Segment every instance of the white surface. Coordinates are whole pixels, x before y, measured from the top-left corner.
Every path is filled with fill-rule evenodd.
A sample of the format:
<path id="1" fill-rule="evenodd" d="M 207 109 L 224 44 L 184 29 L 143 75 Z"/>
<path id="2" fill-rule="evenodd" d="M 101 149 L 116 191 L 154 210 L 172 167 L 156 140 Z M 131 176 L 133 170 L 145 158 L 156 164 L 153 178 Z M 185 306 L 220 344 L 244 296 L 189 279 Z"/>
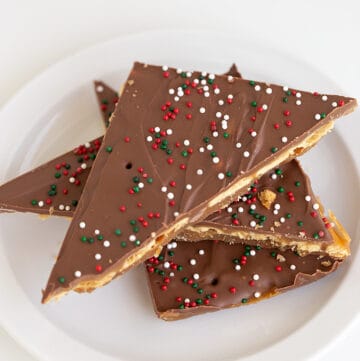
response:
<path id="1" fill-rule="evenodd" d="M 15 0 L 6 6 L 7 11 L 0 15 L 1 45 L 0 67 L 2 71 L 2 81 L 0 85 L 0 102 L 8 99 L 19 86 L 23 85 L 39 71 L 54 61 L 80 48 L 111 36 L 153 28 L 174 28 L 185 27 L 212 29 L 220 29 L 237 35 L 241 41 L 235 42 L 239 48 L 244 40 L 255 41 L 261 53 L 261 44 L 269 45 L 269 36 L 273 37 L 270 43 L 277 50 L 282 48 L 314 65 L 344 88 L 347 93 L 359 97 L 359 55 L 354 34 L 359 33 L 354 2 L 341 2 L 341 9 L 337 3 L 319 2 L 301 8 L 288 9 L 288 2 L 257 2 L 257 9 L 246 9 L 239 5 L 230 6 L 232 2 L 226 2 L 230 11 L 219 10 L 216 6 L 211 7 L 208 2 L 198 1 L 196 4 L 184 1 L 170 6 L 168 2 L 158 2 L 158 9 L 149 10 L 149 2 L 143 3 L 139 1 L 132 6 L 124 2 L 116 4 L 108 1 L 105 8 L 104 2 L 79 1 L 69 6 L 51 4 L 52 10 L 44 3 L 34 6 L 34 2 L 23 3 L 21 8 Z M 221 70 L 219 66 L 234 60 L 238 62 L 245 75 L 250 75 L 251 66 L 248 61 L 233 57 L 239 54 L 238 49 L 227 48 L 226 53 L 217 51 L 217 47 L 210 46 L 200 54 L 195 51 L 185 57 L 188 64 L 192 64 L 192 59 L 202 57 L 204 64 L 214 64 L 212 59 L 218 59 L 216 70 Z M 345 352 L 345 358 L 351 359 L 351 341 L 360 328 L 355 328 L 350 332 L 346 332 L 337 343 L 333 342 L 334 355 L 322 354 L 323 358 L 336 360 L 336 356 Z M 359 141 L 352 142 L 360 131 L 353 131 L 354 127 L 359 130 L 354 119 L 342 122 L 340 131 L 346 138 L 359 160 Z M 260 75 L 282 79 L 278 67 L 274 73 L 267 59 L 259 59 L 256 69 Z M 0 354 L 5 359 L 23 360 L 19 350 L 13 347 L 15 353 L 7 355 Z M 28 165 L 43 160 L 40 151 L 27 158 Z M 174 42 L 166 42 L 154 50 L 174 46 Z M 342 204 L 331 202 L 332 207 L 338 214 Z M 221 318 L 232 320 L 235 313 L 224 313 Z M 105 300 L 107 293 L 118 288 L 108 285 L 109 291 L 101 291 Z M 336 327 L 340 320 L 336 320 L 325 325 L 329 328 Z M 133 53 L 130 59 L 139 58 L 139 54 L 132 48 Z M 317 83 L 309 83 L 307 79 L 302 79 L 307 86 L 317 86 Z M 298 292 L 283 297 L 292 297 L 296 301 Z M 13 165 L 13 172 L 19 169 L 20 163 Z M 321 195 L 326 188 L 322 189 L 315 187 Z M 329 142 L 336 142 L 336 136 L 332 136 Z M 60 148 L 60 138 L 54 141 Z M 17 313 L 15 301 L 12 312 Z M 2 336 L 1 341 L 11 345 Z M 67 127 L 61 137 L 71 128 Z M 330 150 L 323 147 L 324 154 Z M 307 18 L 305 28 L 302 22 Z M 273 302 L 271 307 L 276 307 L 277 303 Z M 355 267 L 351 273 L 355 277 Z M 273 300 L 284 302 L 281 298 Z M 60 303 L 56 309 L 60 312 Z M 221 315 L 217 314 L 213 321 Z M 39 336 L 34 331 L 34 337 Z M 182 54 L 181 61 L 185 60 Z"/>

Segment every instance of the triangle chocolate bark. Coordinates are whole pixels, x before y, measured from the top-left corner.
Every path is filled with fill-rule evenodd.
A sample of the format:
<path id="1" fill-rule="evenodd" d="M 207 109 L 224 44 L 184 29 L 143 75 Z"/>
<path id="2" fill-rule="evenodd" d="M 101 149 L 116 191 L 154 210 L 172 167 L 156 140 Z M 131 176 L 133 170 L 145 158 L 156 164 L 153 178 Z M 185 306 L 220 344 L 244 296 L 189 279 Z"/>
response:
<path id="1" fill-rule="evenodd" d="M 317 280 L 336 270 L 340 262 L 327 255 L 313 254 L 301 257 L 291 250 L 282 251 L 276 248 L 263 248 L 259 246 L 249 245 L 243 240 L 239 243 L 232 245 L 219 241 L 204 240 L 195 243 L 185 242 L 171 242 L 162 251 L 159 257 L 153 257 L 146 262 L 148 281 L 156 314 L 164 320 L 175 320 L 189 317 L 207 312 L 254 303 Z"/>
<path id="2" fill-rule="evenodd" d="M 295 250 L 302 255 L 315 252 L 325 252 L 337 259 L 342 259 L 350 255 L 350 237 L 332 213 L 326 215 L 320 201 L 315 195 L 311 187 L 310 180 L 304 172 L 297 160 L 293 160 L 285 164 L 273 169 L 256 181 L 249 187 L 247 192 L 242 195 L 234 202 L 225 208 L 212 214 L 205 220 L 186 228 L 183 233 L 178 239 L 198 241 L 212 239 L 221 240 L 232 243 L 246 241 L 250 244 L 271 246 Z"/>
<path id="3" fill-rule="evenodd" d="M 0 212 L 26 212 L 37 213 L 43 215 L 72 216 L 79 200 L 85 183 L 90 172 L 92 165 L 102 141 L 103 137 L 99 137 L 84 144 L 80 145 L 74 149 L 59 156 L 52 160 L 8 182 L 0 187 Z M 114 109 L 118 99 L 117 94 L 111 87 L 100 81 L 95 81 L 94 85 L 104 124 L 106 128 L 109 123 L 109 119 Z"/>
<path id="4" fill-rule="evenodd" d="M 323 96 L 272 85 L 230 77 L 196 72 L 184 72 L 174 69 L 135 63 L 120 98 L 76 211 L 43 294 L 43 302 L 59 297 L 71 290 L 82 292 L 90 291 L 109 282 L 114 278 L 153 255 L 187 226 L 203 220 L 215 211 L 236 199 L 257 178 L 274 167 L 302 153 L 312 146 L 333 127 L 335 119 L 352 111 L 356 105 L 355 99 L 331 95 Z"/>

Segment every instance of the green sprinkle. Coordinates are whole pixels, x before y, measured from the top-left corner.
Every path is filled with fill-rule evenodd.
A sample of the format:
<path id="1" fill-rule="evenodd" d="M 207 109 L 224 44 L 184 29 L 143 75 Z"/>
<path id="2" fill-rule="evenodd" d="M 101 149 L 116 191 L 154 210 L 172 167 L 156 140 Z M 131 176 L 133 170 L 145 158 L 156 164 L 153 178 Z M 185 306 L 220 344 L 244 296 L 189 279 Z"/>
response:
<path id="1" fill-rule="evenodd" d="M 106 148 L 106 152 L 111 153 L 113 149 L 111 146 L 107 146 Z"/>
<path id="2" fill-rule="evenodd" d="M 323 119 L 326 117 L 326 112 L 325 114 L 324 112 L 320 114 L 322 120 Z"/>
<path id="3" fill-rule="evenodd" d="M 288 98 L 287 97 L 283 97 L 283 102 L 286 103 L 288 102 Z"/>
<path id="4" fill-rule="evenodd" d="M 277 255 L 278 254 L 274 251 L 270 253 L 273 258 L 274 256 L 274 259 Z"/>
<path id="5" fill-rule="evenodd" d="M 257 102 L 255 101 L 253 101 L 250 103 L 252 107 L 256 107 L 257 106 Z"/>
<path id="6" fill-rule="evenodd" d="M 284 93 L 289 96 L 291 95 L 291 91 L 289 90 Z"/>
<path id="7" fill-rule="evenodd" d="M 167 155 L 171 155 L 172 154 L 172 150 L 168 148 L 167 150 L 166 148 L 166 151 Z"/>
<path id="8" fill-rule="evenodd" d="M 209 137 L 204 137 L 203 140 L 206 144 L 210 142 L 210 141 Z"/>
<path id="9" fill-rule="evenodd" d="M 183 280 L 184 283 L 187 283 L 188 282 L 188 278 L 186 277 L 184 277 Z"/>
<path id="10" fill-rule="evenodd" d="M 130 225 L 135 225 L 137 223 L 136 220 L 130 220 L 129 224 L 130 222 Z"/>
<path id="11" fill-rule="evenodd" d="M 237 258 L 236 258 L 231 261 L 235 264 L 239 264 L 240 262 L 241 261 Z"/>
<path id="12" fill-rule="evenodd" d="M 140 182 L 140 178 L 138 176 L 134 176 L 136 177 L 133 177 L 133 182 L 135 183 L 139 183 Z"/>
<path id="13" fill-rule="evenodd" d="M 86 236 L 82 236 L 80 239 L 82 243 L 83 241 L 83 243 L 87 242 L 87 237 Z"/>
<path id="14" fill-rule="evenodd" d="M 179 75 L 183 78 L 186 78 L 186 72 L 181 72 L 181 75 Z"/>
<path id="15" fill-rule="evenodd" d="M 303 227 L 303 222 L 301 221 L 299 221 L 298 220 L 297 225 L 301 227 L 302 225 Z"/>
<path id="16" fill-rule="evenodd" d="M 50 186 L 51 190 L 56 190 L 57 188 L 58 187 L 54 184 L 53 184 Z"/>
<path id="17" fill-rule="evenodd" d="M 164 256 L 162 255 L 161 254 L 158 258 L 159 261 L 163 261 L 164 260 Z"/>
<path id="18" fill-rule="evenodd" d="M 231 215 L 232 219 L 237 219 L 238 217 L 239 216 L 235 213 L 234 213 Z"/>
<path id="19" fill-rule="evenodd" d="M 135 193 L 139 193 L 140 189 L 138 186 L 134 186 L 133 189 L 133 190 Z"/>
<path id="20" fill-rule="evenodd" d="M 188 156 L 188 152 L 185 150 L 181 152 L 181 154 L 183 157 L 187 157 Z"/>
<path id="21" fill-rule="evenodd" d="M 76 200 L 72 200 L 71 204 L 75 207 L 78 205 L 78 201 Z"/>
<path id="22" fill-rule="evenodd" d="M 61 173 L 60 172 L 56 172 L 54 176 L 56 177 L 54 178 L 58 178 L 57 179 L 61 177 Z"/>
<path id="23" fill-rule="evenodd" d="M 244 298 L 240 301 L 244 304 L 248 302 L 248 299 L 246 298 Z"/>
<path id="24" fill-rule="evenodd" d="M 245 251 L 244 254 L 246 256 L 250 256 L 250 252 L 249 251 Z"/>
<path id="25" fill-rule="evenodd" d="M 88 240 L 88 244 L 89 242 L 90 244 L 94 243 L 94 239 L 95 238 L 92 237 L 88 238 L 87 242 Z"/>
<path id="26" fill-rule="evenodd" d="M 207 79 L 208 84 L 213 84 L 214 83 L 214 79 Z"/>
<path id="27" fill-rule="evenodd" d="M 82 163 L 83 162 L 83 158 L 81 157 L 80 157 L 77 159 L 78 163 Z"/>
<path id="28" fill-rule="evenodd" d="M 35 206 L 38 204 L 38 201 L 33 199 L 31 202 L 32 205 Z"/>
<path id="29" fill-rule="evenodd" d="M 179 265 L 177 268 L 178 271 L 182 271 L 183 270 L 183 266 Z"/>
<path id="30" fill-rule="evenodd" d="M 170 256 L 174 256 L 174 252 L 173 251 L 169 251 L 168 254 Z"/>
<path id="31" fill-rule="evenodd" d="M 256 211 L 255 213 L 255 210 L 251 209 L 249 209 L 248 213 L 252 215 L 255 215 Z"/>
<path id="32" fill-rule="evenodd" d="M 140 246 L 141 242 L 140 240 L 137 240 L 134 242 L 135 246 Z"/>
<path id="33" fill-rule="evenodd" d="M 290 219 L 291 218 L 291 214 L 289 213 L 287 213 L 286 216 L 287 219 Z"/>
<path id="34" fill-rule="evenodd" d="M 211 157 L 216 157 L 216 155 L 217 155 L 215 151 L 211 151 L 210 153 Z"/>
<path id="35" fill-rule="evenodd" d="M 48 191 L 48 195 L 50 196 L 54 196 L 57 195 L 57 192 L 53 190 L 49 190 L 51 191 Z"/>
<path id="36" fill-rule="evenodd" d="M 318 233 L 314 233 L 313 236 L 314 239 L 319 239 L 319 234 Z"/>
<path id="37" fill-rule="evenodd" d="M 181 85 L 182 89 L 186 89 L 188 86 L 185 84 L 183 84 Z"/>
<path id="38" fill-rule="evenodd" d="M 255 250 L 261 250 L 261 246 L 257 245 L 255 248 L 257 249 Z"/>
<path id="39" fill-rule="evenodd" d="M 138 226 L 134 226 L 133 228 L 133 232 L 136 233 L 140 232 L 139 231 L 139 227 Z"/>
<path id="40" fill-rule="evenodd" d="M 97 238 L 99 241 L 103 240 L 104 236 L 103 238 L 103 235 L 99 234 L 97 237 Z"/>
<path id="41" fill-rule="evenodd" d="M 232 177 L 232 172 L 230 171 L 228 171 L 225 173 L 227 177 Z"/>
<path id="42" fill-rule="evenodd" d="M 246 247 L 245 245 L 245 250 L 248 251 L 252 250 L 251 249 L 251 246 L 247 245 Z"/>
<path id="43" fill-rule="evenodd" d="M 125 248 L 127 245 L 126 241 L 122 241 L 120 244 L 122 248 Z"/>
<path id="44" fill-rule="evenodd" d="M 279 168 L 278 167 L 275 171 L 275 172 L 277 175 L 281 175 L 282 174 L 282 170 Z"/>
<path id="45" fill-rule="evenodd" d="M 147 179 L 147 183 L 151 184 L 152 182 L 153 184 L 153 177 L 152 179 L 151 177 Z"/>
<path id="46" fill-rule="evenodd" d="M 120 229 L 115 229 L 114 234 L 115 232 L 115 235 L 119 236 L 119 235 L 123 234 L 122 233 Z"/>
<path id="47" fill-rule="evenodd" d="M 67 170 L 71 168 L 71 165 L 67 163 L 65 166 L 65 167 Z"/>
<path id="48" fill-rule="evenodd" d="M 103 99 L 101 102 L 103 104 L 107 104 L 105 105 L 109 104 L 109 103 L 107 99 Z"/>
<path id="49" fill-rule="evenodd" d="M 226 132 L 224 132 L 223 135 L 224 138 L 227 139 L 229 138 L 230 134 Z"/>
<path id="50" fill-rule="evenodd" d="M 196 291 L 200 294 L 201 294 L 205 291 L 201 288 L 200 288 Z"/>
<path id="51" fill-rule="evenodd" d="M 192 284 L 192 288 L 198 288 L 198 282 L 197 284 L 196 282 Z"/>
<path id="52" fill-rule="evenodd" d="M 165 275 L 165 271 L 161 270 L 159 270 L 159 275 L 164 276 Z"/>
<path id="53" fill-rule="evenodd" d="M 266 216 L 262 215 L 261 214 L 260 219 L 261 221 L 265 221 L 267 219 Z"/>
<path id="54" fill-rule="evenodd" d="M 277 190 L 279 193 L 283 193 L 285 191 L 284 187 L 281 186 L 277 188 Z"/>
<path id="55" fill-rule="evenodd" d="M 183 304 L 182 303 L 179 307 L 179 309 L 185 309 L 185 305 Z"/>
<path id="56" fill-rule="evenodd" d="M 64 284 L 65 282 L 65 278 L 63 277 L 59 277 L 58 280 L 59 283 Z"/>
<path id="57" fill-rule="evenodd" d="M 89 158 L 90 156 L 90 159 L 94 160 L 96 158 L 96 154 L 92 153 L 94 154 L 90 154 Z"/>
<path id="58" fill-rule="evenodd" d="M 204 302 L 202 300 L 198 298 L 198 300 L 197 298 L 195 302 L 200 305 L 201 304 Z"/>
<path id="59" fill-rule="evenodd" d="M 301 185 L 300 181 L 296 181 L 295 184 L 296 187 L 299 187 Z"/>
<path id="60" fill-rule="evenodd" d="M 278 150 L 278 148 L 276 147 L 272 147 L 271 150 L 272 153 L 276 153 Z"/>
<path id="61" fill-rule="evenodd" d="M 250 79 L 249 84 L 250 86 L 254 86 L 255 85 L 255 81 L 251 80 Z"/>

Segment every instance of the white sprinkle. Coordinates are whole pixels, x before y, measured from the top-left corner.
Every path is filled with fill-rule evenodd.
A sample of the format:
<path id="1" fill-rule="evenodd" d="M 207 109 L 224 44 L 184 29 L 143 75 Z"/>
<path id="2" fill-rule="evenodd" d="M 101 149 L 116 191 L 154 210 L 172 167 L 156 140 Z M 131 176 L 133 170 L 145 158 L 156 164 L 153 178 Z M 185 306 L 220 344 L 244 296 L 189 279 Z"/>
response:
<path id="1" fill-rule="evenodd" d="M 261 293 L 257 291 L 257 292 L 254 293 L 254 296 L 255 298 L 259 298 L 261 295 Z"/>
<path id="2" fill-rule="evenodd" d="M 215 78 L 215 75 L 211 73 L 212 74 L 209 74 L 208 78 L 212 80 L 216 79 Z"/>
<path id="3" fill-rule="evenodd" d="M 71 208 L 68 204 L 66 207 L 65 205 L 65 210 L 68 211 L 70 211 Z"/>
<path id="4" fill-rule="evenodd" d="M 226 97 L 229 99 L 233 99 L 234 96 L 231 94 L 230 94 Z"/>
<path id="5" fill-rule="evenodd" d="M 60 204 L 58 208 L 60 209 L 58 210 L 64 210 L 65 208 L 66 207 L 62 204 Z"/>
<path id="6" fill-rule="evenodd" d="M 199 84 L 199 79 L 195 79 L 192 81 L 196 84 Z"/>
<path id="7" fill-rule="evenodd" d="M 206 252 L 202 249 L 201 249 L 198 251 L 199 255 L 204 255 L 205 253 Z"/>
<path id="8" fill-rule="evenodd" d="M 86 142 L 85 145 L 86 148 L 90 148 L 91 144 L 88 142 Z"/>
<path id="9" fill-rule="evenodd" d="M 253 280 L 257 281 L 258 279 L 259 281 L 260 277 L 258 274 L 254 274 L 253 276 Z"/>
<path id="10" fill-rule="evenodd" d="M 285 218 L 283 217 L 281 217 L 280 220 L 281 223 L 285 223 Z"/>
<path id="11" fill-rule="evenodd" d="M 228 82 L 230 83 L 234 81 L 234 80 L 233 76 L 229 75 L 227 78 Z"/>
<path id="12" fill-rule="evenodd" d="M 175 91 L 172 87 L 171 89 L 168 90 L 170 91 L 168 91 L 170 95 L 172 95 L 176 92 Z"/>
<path id="13" fill-rule="evenodd" d="M 259 85 L 255 85 L 254 90 L 256 91 L 260 91 L 261 90 L 261 86 Z"/>
<path id="14" fill-rule="evenodd" d="M 219 180 L 223 180 L 225 177 L 224 173 L 220 173 L 219 172 L 218 177 Z"/>
<path id="15" fill-rule="evenodd" d="M 205 113 L 205 107 L 200 107 L 200 110 L 199 108 L 200 113 L 203 113 L 201 114 Z"/>
<path id="16" fill-rule="evenodd" d="M 174 272 L 170 272 L 169 275 L 170 277 L 174 277 L 175 276 Z"/>
<path id="17" fill-rule="evenodd" d="M 85 229 L 86 225 L 87 224 L 83 221 L 82 220 L 79 224 L 79 226 L 81 229 Z"/>
<path id="18" fill-rule="evenodd" d="M 296 100 L 295 104 L 296 102 L 296 105 L 301 105 L 302 104 L 301 100 L 297 99 L 299 100 Z"/>
<path id="19" fill-rule="evenodd" d="M 178 68 L 176 71 L 177 74 L 181 74 L 182 73 L 182 69 Z"/>
<path id="20" fill-rule="evenodd" d="M 243 213 L 244 211 L 243 207 L 239 207 L 238 210 L 239 213 Z"/>
<path id="21" fill-rule="evenodd" d="M 228 123 L 227 122 L 223 120 L 221 124 L 222 124 L 222 129 L 225 130 L 228 128 Z"/>
<path id="22" fill-rule="evenodd" d="M 70 177 L 69 180 L 70 183 L 74 183 L 75 182 L 75 178 L 74 177 Z"/>
<path id="23" fill-rule="evenodd" d="M 201 80 L 200 84 L 202 85 L 206 85 L 206 80 L 204 79 L 202 80 Z"/>
<path id="24" fill-rule="evenodd" d="M 217 164 L 217 162 L 218 164 L 220 160 L 219 157 L 216 157 L 212 158 L 213 163 Z"/>
<path id="25" fill-rule="evenodd" d="M 163 268 L 169 268 L 170 267 L 170 263 L 168 262 L 164 262 L 163 266 L 165 267 Z"/>
<path id="26" fill-rule="evenodd" d="M 138 186 L 140 189 L 144 188 L 144 183 L 140 182 L 139 184 L 138 182 Z"/>
<path id="27" fill-rule="evenodd" d="M 337 107 L 337 103 L 336 102 L 332 102 L 331 106 L 332 104 L 332 107 Z"/>
<path id="28" fill-rule="evenodd" d="M 268 109 L 268 105 L 267 104 L 263 104 L 263 107 L 262 105 L 263 110 L 267 110 Z"/>
<path id="29" fill-rule="evenodd" d="M 185 298 L 184 301 L 184 303 L 190 303 L 190 299 L 189 298 Z"/>
<path id="30" fill-rule="evenodd" d="M 210 95 L 210 93 L 208 92 L 204 92 L 204 97 L 209 97 Z"/>
<path id="31" fill-rule="evenodd" d="M 38 204 L 39 207 L 43 207 L 44 206 L 44 202 L 43 201 L 39 201 Z"/>
<path id="32" fill-rule="evenodd" d="M 250 209 L 255 210 L 256 209 L 256 205 L 254 204 L 253 203 L 250 207 Z"/>
<path id="33" fill-rule="evenodd" d="M 102 257 L 100 253 L 96 253 L 94 257 L 95 257 L 96 260 L 100 260 Z"/>
<path id="34" fill-rule="evenodd" d="M 284 90 L 285 92 L 289 90 L 290 89 L 286 86 L 284 86 L 283 88 L 283 92 Z"/>
<path id="35" fill-rule="evenodd" d="M 275 173 L 274 172 L 271 176 L 272 179 L 275 180 L 277 179 L 277 174 Z"/>
<path id="36" fill-rule="evenodd" d="M 313 208 L 314 210 L 318 210 L 320 207 L 318 203 L 314 203 L 313 206 Z"/>
<path id="37" fill-rule="evenodd" d="M 250 156 L 250 153 L 247 151 L 246 150 L 243 154 L 244 157 L 247 158 Z"/>
<path id="38" fill-rule="evenodd" d="M 81 166 L 82 169 L 86 169 L 87 168 L 87 164 L 86 163 L 82 163 Z"/>
<path id="39" fill-rule="evenodd" d="M 272 89 L 270 88 L 266 88 L 266 93 L 268 94 L 272 94 Z"/>
<path id="40" fill-rule="evenodd" d="M 296 268 L 296 267 L 293 263 L 291 266 L 290 264 L 290 269 L 293 270 L 297 269 Z"/>
<path id="41" fill-rule="evenodd" d="M 129 241 L 134 242 L 136 240 L 136 236 L 134 235 L 130 235 L 129 237 Z"/>
<path id="42" fill-rule="evenodd" d="M 189 79 L 192 75 L 192 74 L 189 70 L 187 73 L 186 71 L 186 75 Z"/>
<path id="43" fill-rule="evenodd" d="M 167 187 L 166 186 L 162 186 L 161 189 L 161 191 L 165 193 L 167 191 Z"/>
<path id="44" fill-rule="evenodd" d="M 177 242 L 173 241 L 174 242 L 171 242 L 172 247 L 174 250 L 177 246 Z"/>
<path id="45" fill-rule="evenodd" d="M 220 93 L 220 89 L 219 88 L 215 88 L 214 90 L 214 94 L 219 94 Z"/>
<path id="46" fill-rule="evenodd" d="M 174 212 L 173 214 L 175 218 L 179 216 L 179 212 L 175 211 L 177 212 Z"/>
<path id="47" fill-rule="evenodd" d="M 187 190 L 191 190 L 192 189 L 192 185 L 191 184 L 187 184 L 186 187 Z"/>
<path id="48" fill-rule="evenodd" d="M 107 248 L 110 246 L 110 241 L 106 240 L 103 242 L 103 246 Z"/>
<path id="49" fill-rule="evenodd" d="M 241 270 L 241 266 L 239 265 L 235 265 L 235 267 L 234 267 L 236 271 L 240 271 Z"/>
<path id="50" fill-rule="evenodd" d="M 168 244 L 167 245 L 167 249 L 170 249 L 168 250 L 172 249 L 172 244 L 170 243 Z"/>
<path id="51" fill-rule="evenodd" d="M 245 202 L 247 201 L 247 197 L 245 195 L 243 198 L 242 196 L 242 201 Z"/>
<path id="52" fill-rule="evenodd" d="M 202 153 L 206 150 L 205 149 L 204 147 L 200 147 L 199 150 L 200 153 Z"/>
<path id="53" fill-rule="evenodd" d="M 224 105 L 224 100 L 219 100 L 218 103 L 220 105 Z"/>
<path id="54" fill-rule="evenodd" d="M 206 146 L 207 150 L 212 150 L 213 149 L 213 145 L 211 144 L 209 144 Z"/>
<path id="55" fill-rule="evenodd" d="M 190 141 L 187 139 L 185 139 L 183 143 L 185 146 L 189 146 L 190 145 Z"/>
<path id="56" fill-rule="evenodd" d="M 257 136 L 257 132 L 255 131 L 253 131 L 249 134 L 253 137 L 256 137 Z"/>
<path id="57" fill-rule="evenodd" d="M 104 87 L 102 85 L 98 85 L 96 88 L 96 90 L 97 92 L 102 93 L 104 91 Z"/>
<path id="58" fill-rule="evenodd" d="M 155 132 L 160 132 L 160 126 L 159 128 L 158 126 L 154 128 Z"/>
<path id="59" fill-rule="evenodd" d="M 167 135 L 172 135 L 173 134 L 173 130 L 171 129 L 167 129 L 166 131 Z"/>
<path id="60" fill-rule="evenodd" d="M 170 191 L 167 195 L 167 198 L 170 199 L 174 199 L 174 194 L 171 192 Z"/>
<path id="61" fill-rule="evenodd" d="M 213 137 L 217 138 L 219 134 L 217 133 L 219 132 L 215 131 L 212 133 Z"/>
<path id="62" fill-rule="evenodd" d="M 240 149 L 242 145 L 241 144 L 240 142 L 237 142 L 235 146 L 236 146 L 236 148 Z"/>
<path id="63" fill-rule="evenodd" d="M 311 199 L 311 196 L 310 195 L 307 195 L 306 194 L 305 199 L 308 203 Z"/>
<path id="64" fill-rule="evenodd" d="M 190 259 L 189 263 L 191 264 L 189 265 L 196 265 L 196 263 L 197 263 L 195 259 Z"/>
<path id="65" fill-rule="evenodd" d="M 207 85 L 203 87 L 204 92 L 205 91 L 208 91 L 209 89 L 209 87 Z"/>
<path id="66" fill-rule="evenodd" d="M 230 118 L 228 114 L 225 114 L 223 118 L 225 119 L 223 120 L 229 120 Z"/>
<path id="67" fill-rule="evenodd" d="M 281 207 L 279 203 L 277 203 L 274 205 L 274 209 L 279 210 Z"/>
<path id="68" fill-rule="evenodd" d="M 321 116 L 318 112 L 317 115 L 316 113 L 314 117 L 315 119 L 316 120 L 320 120 L 321 118 Z"/>
<path id="69" fill-rule="evenodd" d="M 288 138 L 284 136 L 284 137 L 281 138 L 282 143 L 287 143 L 288 139 Z"/>
<path id="70" fill-rule="evenodd" d="M 205 77 L 207 76 L 207 72 L 203 71 L 202 70 L 201 74 L 204 78 Z"/>
<path id="71" fill-rule="evenodd" d="M 278 210 L 274 210 L 273 213 L 274 215 L 278 215 L 279 211 L 278 213 Z"/>
<path id="72" fill-rule="evenodd" d="M 100 234 L 100 230 L 96 229 L 95 229 L 94 233 L 95 235 L 99 235 Z"/>
<path id="73" fill-rule="evenodd" d="M 168 70 L 168 66 L 164 65 L 163 64 L 162 69 L 163 71 L 167 71 Z"/>
<path id="74" fill-rule="evenodd" d="M 251 221 L 250 224 L 251 227 L 255 227 L 256 225 L 256 221 Z"/>
<path id="75" fill-rule="evenodd" d="M 152 142 L 153 138 L 151 136 L 147 136 L 147 139 L 146 137 L 147 142 Z"/>
<path id="76" fill-rule="evenodd" d="M 197 169 L 197 172 L 196 170 L 197 175 L 203 175 L 203 170 L 201 169 Z"/>
<path id="77" fill-rule="evenodd" d="M 251 256 L 255 256 L 256 255 L 256 251 L 255 250 L 251 250 L 250 253 Z"/>
<path id="78" fill-rule="evenodd" d="M 193 279 L 198 280 L 200 278 L 199 274 L 195 273 L 194 275 L 193 273 Z"/>
<path id="79" fill-rule="evenodd" d="M 221 118 L 222 114 L 221 112 L 216 112 L 216 116 L 217 118 Z"/>
<path id="80" fill-rule="evenodd" d="M 228 213 L 232 213 L 233 210 L 232 207 L 228 207 L 227 210 Z"/>
<path id="81" fill-rule="evenodd" d="M 74 276 L 77 278 L 81 277 L 81 272 L 78 270 L 74 272 Z"/>
<path id="82" fill-rule="evenodd" d="M 329 98 L 325 95 L 324 95 L 321 97 L 322 101 L 326 102 L 328 99 Z"/>
<path id="83" fill-rule="evenodd" d="M 175 96 L 174 99 L 174 101 L 178 102 L 180 99 L 178 96 Z"/>

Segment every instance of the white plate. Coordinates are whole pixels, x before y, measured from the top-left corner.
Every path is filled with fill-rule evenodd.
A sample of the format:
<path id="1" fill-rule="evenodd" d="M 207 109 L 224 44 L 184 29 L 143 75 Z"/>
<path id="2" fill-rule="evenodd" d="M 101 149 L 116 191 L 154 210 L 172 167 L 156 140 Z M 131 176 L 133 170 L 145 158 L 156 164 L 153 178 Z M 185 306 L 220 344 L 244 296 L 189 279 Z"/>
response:
<path id="1" fill-rule="evenodd" d="M 209 314 L 182 321 L 167 323 L 155 318 L 142 270 L 138 268 L 90 295 L 71 294 L 60 301 L 45 306 L 40 304 L 40 291 L 45 283 L 68 223 L 65 219 L 53 218 L 43 222 L 33 215 L 15 214 L 2 214 L 0 218 L 0 320 L 11 335 L 39 359 L 55 361 L 66 360 L 108 361 L 121 360 L 205 360 L 266 359 L 289 360 L 289 352 L 295 353 L 294 360 L 321 354 L 346 328 L 358 314 L 360 309 L 359 264 L 358 246 L 354 241 L 352 259 L 336 273 L 312 285 L 304 287 L 256 305 Z M 152 32 L 116 39 L 81 52 L 53 66 L 22 89 L 0 113 L 0 182 L 7 180 L 100 133 L 101 127 L 91 81 L 95 78 L 103 79 L 116 87 L 125 79 L 133 60 L 177 66 L 186 69 L 204 69 L 214 72 L 222 72 L 235 60 L 245 77 L 276 82 L 299 88 L 337 93 L 341 91 L 321 73 L 281 51 L 276 51 L 254 42 L 245 42 L 227 34 L 213 34 L 197 32 Z M 325 204 L 331 206 L 355 240 L 360 194 L 358 172 L 352 151 L 337 129 L 302 159 L 306 169 L 311 175 L 315 189 Z M 338 122 L 352 122 L 355 128 L 356 114 Z"/>

